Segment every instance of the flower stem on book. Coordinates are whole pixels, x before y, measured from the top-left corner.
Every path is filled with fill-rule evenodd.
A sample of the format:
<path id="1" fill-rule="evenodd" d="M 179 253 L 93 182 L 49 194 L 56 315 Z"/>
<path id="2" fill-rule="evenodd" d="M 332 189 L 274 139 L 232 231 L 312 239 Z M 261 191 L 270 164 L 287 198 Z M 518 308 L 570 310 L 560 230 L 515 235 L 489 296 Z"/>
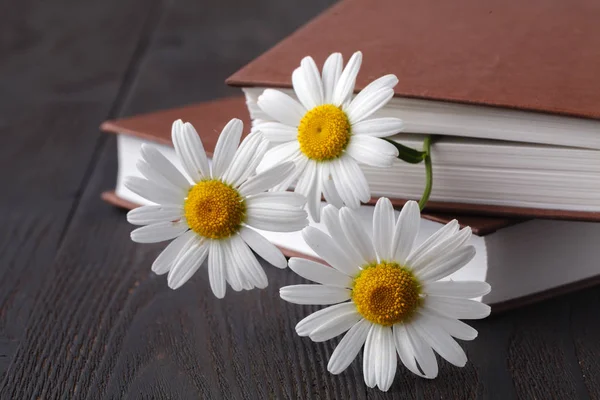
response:
<path id="1" fill-rule="evenodd" d="M 398 150 L 399 153 L 398 158 L 408 163 L 415 164 L 423 162 L 425 163 L 426 173 L 426 182 L 424 191 L 421 198 L 418 203 L 420 210 L 423 210 L 429 199 L 431 193 L 433 181 L 431 153 L 431 145 L 433 141 L 433 136 L 427 136 L 424 141 L 423 146 L 423 151 L 416 150 L 389 139 L 385 138 L 384 139 L 395 146 Z"/>

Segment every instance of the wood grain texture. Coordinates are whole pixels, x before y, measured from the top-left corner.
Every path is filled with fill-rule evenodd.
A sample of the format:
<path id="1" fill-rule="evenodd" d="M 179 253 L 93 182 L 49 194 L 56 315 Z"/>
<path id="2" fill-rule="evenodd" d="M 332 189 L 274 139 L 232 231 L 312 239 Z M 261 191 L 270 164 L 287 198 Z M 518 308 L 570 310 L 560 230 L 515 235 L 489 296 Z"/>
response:
<path id="1" fill-rule="evenodd" d="M 5 142 L 0 147 L 0 180 L 4 189 L 0 198 L 0 223 L 2 227 L 0 238 L 0 276 L 2 283 L 0 294 L 0 353 L 2 357 L 0 373 L 10 382 L 6 369 L 15 369 L 14 353 L 22 348 L 31 317 L 44 283 L 52 281 L 55 275 L 50 268 L 80 198 L 81 192 L 96 158 L 97 149 L 103 140 L 97 132 L 97 124 L 109 115 L 124 79 L 147 17 L 147 12 L 139 12 L 140 0 L 118 8 L 119 0 L 88 4 L 66 0 L 49 3 L 26 1 L 0 3 L 0 134 Z"/>
<path id="2" fill-rule="evenodd" d="M 221 80 L 326 6 L 327 0 L 293 1 L 259 0 L 250 5 L 230 0 L 218 3 L 177 0 L 166 2 L 64 2 L 72 14 L 62 15 L 56 4 L 22 2 L 9 9 L 0 2 L 0 86 L 0 129 L 9 144 L 0 148 L 0 177 L 4 186 L 15 189 L 0 198 L 2 230 L 0 234 L 0 367 L 3 372 L 0 399 L 40 398 L 113 399 L 125 398 L 218 399 L 573 399 L 600 399 L 600 341 L 600 288 L 592 288 L 472 323 L 481 333 L 476 341 L 463 344 L 471 361 L 461 370 L 441 361 L 440 377 L 433 381 L 419 379 L 400 366 L 395 381 L 388 394 L 369 389 L 363 384 L 361 356 L 341 375 L 333 376 L 326 371 L 327 362 L 340 338 L 316 344 L 293 333 L 296 322 L 319 307 L 291 305 L 278 299 L 279 286 L 303 282 L 295 273 L 265 266 L 270 284 L 267 290 L 235 293 L 230 290 L 224 300 L 218 300 L 211 294 L 205 267 L 178 291 L 169 290 L 165 279 L 150 272 L 150 264 L 164 246 L 132 244 L 124 213 L 101 202 L 99 194 L 114 185 L 116 153 L 114 137 L 101 138 L 95 127 L 103 119 L 218 97 L 231 92 Z"/>

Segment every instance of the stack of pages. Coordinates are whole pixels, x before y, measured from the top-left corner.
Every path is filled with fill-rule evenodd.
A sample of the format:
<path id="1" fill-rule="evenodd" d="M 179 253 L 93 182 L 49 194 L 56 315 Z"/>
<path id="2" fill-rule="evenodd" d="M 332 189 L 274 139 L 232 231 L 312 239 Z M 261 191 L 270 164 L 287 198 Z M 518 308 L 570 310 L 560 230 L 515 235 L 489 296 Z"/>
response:
<path id="1" fill-rule="evenodd" d="M 436 135 L 432 151 L 434 184 L 432 195 L 421 221 L 421 237 L 427 236 L 453 218 L 473 228 L 472 244 L 477 248 L 477 257 L 451 280 L 488 280 L 494 290 L 482 300 L 499 308 L 517 305 L 596 283 L 600 274 L 600 181 L 600 55 L 597 44 L 600 26 L 585 1 L 577 1 L 565 7 L 557 3 L 545 4 L 543 12 L 533 3 L 493 3 L 498 7 L 473 1 L 450 4 L 385 0 L 374 2 L 348 0 L 337 4 L 229 78 L 228 83 L 242 88 L 246 98 L 232 98 L 103 123 L 102 129 L 118 134 L 119 169 L 116 190 L 102 194 L 106 201 L 129 208 L 146 202 L 122 186 L 123 176 L 138 175 L 135 166 L 143 142 L 154 142 L 168 158 L 176 162 L 170 140 L 171 121 L 181 119 L 195 124 L 209 153 L 214 146 L 217 134 L 231 117 L 246 118 L 247 133 L 251 120 L 265 118 L 255 101 L 265 88 L 278 88 L 292 95 L 291 74 L 305 55 L 312 55 L 320 67 L 330 53 L 340 51 L 347 60 L 354 51 L 362 50 L 364 62 L 356 83 L 358 91 L 375 78 L 393 72 L 399 79 L 393 100 L 375 116 L 393 116 L 405 120 L 405 131 L 390 139 L 420 150 L 426 133 Z M 390 197 L 399 208 L 406 200 L 420 198 L 425 182 L 425 166 L 397 161 L 391 169 L 363 168 L 373 194 L 372 203 L 379 196 Z M 263 234 L 290 255 L 316 256 L 297 233 Z M 365 204 L 359 211 L 365 222 L 371 217 L 374 207 Z"/>

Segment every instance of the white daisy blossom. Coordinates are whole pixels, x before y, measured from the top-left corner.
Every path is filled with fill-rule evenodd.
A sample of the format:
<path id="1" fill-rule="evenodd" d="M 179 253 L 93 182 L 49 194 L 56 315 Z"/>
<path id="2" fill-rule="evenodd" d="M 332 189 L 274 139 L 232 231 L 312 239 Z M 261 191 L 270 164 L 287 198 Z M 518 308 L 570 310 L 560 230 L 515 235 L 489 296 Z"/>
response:
<path id="1" fill-rule="evenodd" d="M 414 246 L 419 227 L 420 213 L 417 203 L 412 201 L 405 204 L 396 222 L 391 202 L 383 197 L 376 204 L 373 219 L 373 238 L 362 228 L 355 213 L 349 207 L 338 210 L 330 204 L 324 208 L 322 218 L 331 236 L 313 227 L 303 229 L 303 235 L 308 245 L 333 268 L 316 262 L 300 258 L 290 258 L 289 267 L 299 275 L 316 283 L 283 287 L 280 291 L 282 299 L 296 304 L 319 305 L 331 305 L 306 317 L 295 326 L 299 336 L 308 336 L 314 341 L 324 341 L 346 332 L 329 360 L 328 369 L 332 374 L 339 374 L 349 366 L 364 345 L 363 370 L 365 383 L 370 387 L 378 386 L 383 391 L 389 390 L 395 375 L 398 355 L 403 364 L 413 373 L 426 378 L 435 378 L 439 371 L 434 351 L 453 365 L 463 367 L 468 360 L 461 346 L 453 339 L 473 340 L 478 332 L 458 319 L 480 319 L 489 315 L 491 307 L 473 299 L 487 294 L 491 288 L 486 282 L 441 280 L 465 266 L 475 255 L 475 248 L 468 243 L 472 231 L 468 227 L 460 230 L 456 220 L 447 224 L 418 247 Z"/>
<path id="2" fill-rule="evenodd" d="M 327 202 L 340 207 L 344 205 L 354 208 L 370 200 L 370 190 L 359 163 L 380 167 L 390 167 L 399 154 L 395 146 L 380 138 L 394 135 L 402 130 L 402 120 L 395 118 L 370 118 L 372 114 L 384 106 L 394 95 L 393 87 L 399 82 L 395 75 L 386 75 L 372 82 L 352 100 L 356 78 L 362 62 L 362 53 L 356 52 L 343 70 L 343 62 L 341 53 L 331 54 L 326 61 L 321 75 L 312 57 L 305 57 L 292 75 L 292 83 L 298 101 L 277 90 L 267 89 L 258 99 L 258 106 L 272 121 L 257 121 L 255 128 L 261 130 L 269 141 L 275 145 L 265 156 L 265 166 L 274 165 L 287 161 L 294 161 L 298 167 L 295 174 L 275 189 L 286 189 L 297 180 L 295 191 L 307 196 L 309 213 L 314 220 L 318 221 L 320 216 L 320 201 L 322 193 Z"/>
<path id="3" fill-rule="evenodd" d="M 280 251 L 252 228 L 283 232 L 300 230 L 307 225 L 307 214 L 304 210 L 305 198 L 300 194 L 289 192 L 265 192 L 293 174 L 296 166 L 289 161 L 258 174 L 254 171 L 267 150 L 268 143 L 260 132 L 253 132 L 240 144 L 243 127 L 241 120 L 233 119 L 224 128 L 216 145 L 211 168 L 199 136 L 191 124 L 176 120 L 172 128 L 172 141 L 187 178 L 157 150 L 149 145 L 142 145 L 142 158 L 137 165 L 144 178 L 128 177 L 124 183 L 130 190 L 156 204 L 140 207 L 129 212 L 127 216 L 129 222 L 135 225 L 145 225 L 131 232 L 132 241 L 143 243 L 159 242 L 174 239 L 155 260 L 151 269 L 158 274 L 168 273 L 168 285 L 173 289 L 180 287 L 192 276 L 207 258 L 210 284 L 215 296 L 222 299 L 226 291 L 226 281 L 235 290 L 267 287 L 267 277 L 250 249 L 278 268 L 287 267 L 287 261 Z"/>

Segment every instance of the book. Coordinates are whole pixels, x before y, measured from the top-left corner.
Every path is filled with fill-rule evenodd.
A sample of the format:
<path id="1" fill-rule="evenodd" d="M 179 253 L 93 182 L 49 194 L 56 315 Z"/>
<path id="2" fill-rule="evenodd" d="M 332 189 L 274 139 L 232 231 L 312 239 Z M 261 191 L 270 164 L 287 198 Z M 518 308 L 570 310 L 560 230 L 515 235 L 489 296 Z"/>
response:
<path id="1" fill-rule="evenodd" d="M 117 196 L 130 201 L 136 200 L 136 196 L 123 186 L 123 177 L 135 170 L 135 152 L 139 151 L 139 139 L 148 140 L 164 146 L 164 151 L 171 151 L 170 128 L 173 120 L 180 118 L 191 123 L 204 133 L 205 147 L 210 150 L 214 147 L 218 133 L 231 117 L 239 117 L 244 121 L 247 132 L 251 123 L 247 110 L 256 108 L 252 97 L 245 100 L 242 95 L 148 114 L 104 122 L 101 127 L 102 130 L 118 134 L 119 167 L 116 189 Z M 446 214 L 460 215 L 463 220 L 472 214 L 471 221 L 476 221 L 481 233 L 493 230 L 517 219 L 540 218 L 592 221 L 600 221 L 600 213 L 580 210 L 563 210 L 534 207 L 518 207 L 487 202 L 473 203 L 473 197 L 466 196 L 460 201 L 441 201 L 437 193 L 439 188 L 455 185 L 457 177 L 441 173 L 438 155 L 444 157 L 448 155 L 439 151 L 446 142 L 451 143 L 454 139 L 441 139 L 433 148 L 434 170 L 433 200 L 428 202 L 426 210 L 427 219 Z M 393 168 L 382 170 L 363 166 L 371 187 L 371 191 L 376 194 L 372 199 L 373 204 L 379 196 L 389 197 L 395 206 L 400 206 L 408 199 L 417 199 L 419 190 L 424 183 L 424 165 L 409 165 L 398 161 Z M 471 190 L 479 190 L 480 182 L 486 182 L 487 177 L 476 174 L 489 171 L 489 165 L 484 169 L 470 168 L 471 175 L 463 176 L 457 187 L 472 186 Z M 571 192 L 547 178 L 548 190 L 568 198 L 582 191 L 595 189 L 595 185 L 583 184 Z M 504 156 L 513 157 L 518 154 L 519 146 L 513 147 L 509 142 L 502 148 Z M 574 165 L 586 165 L 589 159 L 578 155 L 576 149 L 569 149 L 574 150 L 573 159 L 568 161 Z M 513 201 L 506 195 L 505 188 L 498 186 L 494 191 L 501 194 L 509 201 Z M 573 179 L 574 182 L 580 182 L 588 176 L 590 182 L 594 181 L 587 173 Z M 411 190 L 403 193 L 395 185 L 405 185 Z M 492 158 L 488 153 L 479 159 L 489 163 Z M 506 163 L 510 172 L 514 158 Z M 462 156 L 454 154 L 455 159 L 462 163 Z M 525 187 L 521 181 L 512 183 L 513 187 L 518 184 Z M 539 160 L 539 155 L 533 155 L 533 162 Z M 496 173 L 502 183 L 501 170 Z M 450 184 L 444 182 L 445 176 L 450 180 Z M 591 165 L 599 162 L 591 159 Z M 382 182 L 387 174 L 391 177 Z M 467 195 L 472 196 L 472 192 L 463 192 Z M 546 149 L 551 153 L 557 149 Z M 411 179 L 414 186 L 408 186 Z M 395 167 L 401 168 L 399 173 Z M 573 182 L 566 182 L 569 186 Z"/>
<path id="2" fill-rule="evenodd" d="M 373 79 L 391 73 L 399 78 L 394 97 L 377 116 L 395 116 L 404 120 L 406 132 L 549 144 L 565 146 L 600 149 L 600 54 L 597 50 L 600 25 L 597 21 L 598 4 L 591 0 L 576 0 L 568 3 L 537 0 L 527 2 L 460 0 L 445 4 L 436 1 L 382 0 L 375 2 L 363 0 L 351 0 L 338 3 L 232 75 L 226 82 L 231 85 L 258 88 L 290 88 L 291 74 L 304 56 L 311 55 L 320 66 L 331 52 L 341 52 L 346 60 L 357 50 L 363 51 L 363 63 L 355 89 L 361 89 Z"/>
<path id="3" fill-rule="evenodd" d="M 244 133 L 249 132 L 251 124 L 246 103 L 243 96 L 238 96 L 210 101 L 167 110 L 163 110 L 146 114 L 114 120 L 105 121 L 101 125 L 101 131 L 117 134 L 118 170 L 115 190 L 103 192 L 103 199 L 120 207 L 131 208 L 137 204 L 141 204 L 145 200 L 132 192 L 124 186 L 123 181 L 126 176 L 140 176 L 135 164 L 140 157 L 140 151 L 142 143 L 152 143 L 170 160 L 176 165 L 180 166 L 171 143 L 171 126 L 174 120 L 181 119 L 194 125 L 202 136 L 203 145 L 210 157 L 222 128 L 233 116 L 239 118 L 244 122 L 245 128 Z M 434 207 L 430 212 L 422 214 L 425 218 L 444 223 L 456 218 L 465 225 L 472 226 L 475 233 L 483 235 L 512 224 L 520 222 L 523 218 L 512 218 L 508 217 L 498 218 L 452 212 L 448 213 L 441 212 Z M 401 206 L 405 200 L 399 199 L 393 199 L 394 205 Z M 375 203 L 378 198 L 372 198 L 371 203 Z"/>
<path id="4" fill-rule="evenodd" d="M 484 280 L 492 284 L 493 290 L 481 300 L 493 306 L 494 311 L 510 308 L 588 286 L 599 282 L 596 260 L 600 257 L 600 247 L 596 246 L 600 238 L 600 223 L 535 219 L 527 221 L 515 219 L 471 215 L 427 212 L 422 214 L 419 241 L 423 239 L 454 218 L 463 226 L 470 225 L 475 234 L 470 240 L 477 250 L 477 255 L 469 265 L 450 278 L 458 280 Z M 119 170 L 116 190 L 104 192 L 102 196 L 104 200 L 117 206 L 130 209 L 149 202 L 127 190 L 122 184 L 123 176 L 139 175 L 134 163 L 139 159 L 141 144 L 151 142 L 169 159 L 178 165 L 170 140 L 170 129 L 173 120 L 181 118 L 196 125 L 208 152 L 213 150 L 220 130 L 232 115 L 240 116 L 249 124 L 244 98 L 237 97 L 105 122 L 100 127 L 105 131 L 117 134 Z M 260 232 L 282 250 L 286 256 L 317 257 L 303 241 L 299 232 L 289 233 Z M 374 207 L 370 205 L 364 205 L 357 211 L 365 223 L 371 219 Z M 323 225 L 312 222 L 314 226 L 326 230 Z"/>
<path id="5" fill-rule="evenodd" d="M 565 219 L 588 221 L 600 221 L 600 185 L 594 183 L 600 182 L 600 150 L 550 145 L 459 137 L 441 136 L 436 139 L 431 149 L 432 153 L 434 183 L 428 207 L 435 210 L 511 216 Z M 366 165 L 361 166 L 374 197 L 384 196 L 396 199 L 419 199 L 424 189 L 426 180 L 425 169 L 422 164 L 410 164 L 397 159 L 391 168 L 379 168 Z M 257 105 L 257 98 L 262 92 L 262 88 L 243 88 L 252 120 L 263 120 L 267 118 Z M 402 133 L 387 138 L 415 149 L 422 149 L 424 136 L 411 133 Z M 292 97 L 296 98 L 292 90 L 283 90 Z"/>

